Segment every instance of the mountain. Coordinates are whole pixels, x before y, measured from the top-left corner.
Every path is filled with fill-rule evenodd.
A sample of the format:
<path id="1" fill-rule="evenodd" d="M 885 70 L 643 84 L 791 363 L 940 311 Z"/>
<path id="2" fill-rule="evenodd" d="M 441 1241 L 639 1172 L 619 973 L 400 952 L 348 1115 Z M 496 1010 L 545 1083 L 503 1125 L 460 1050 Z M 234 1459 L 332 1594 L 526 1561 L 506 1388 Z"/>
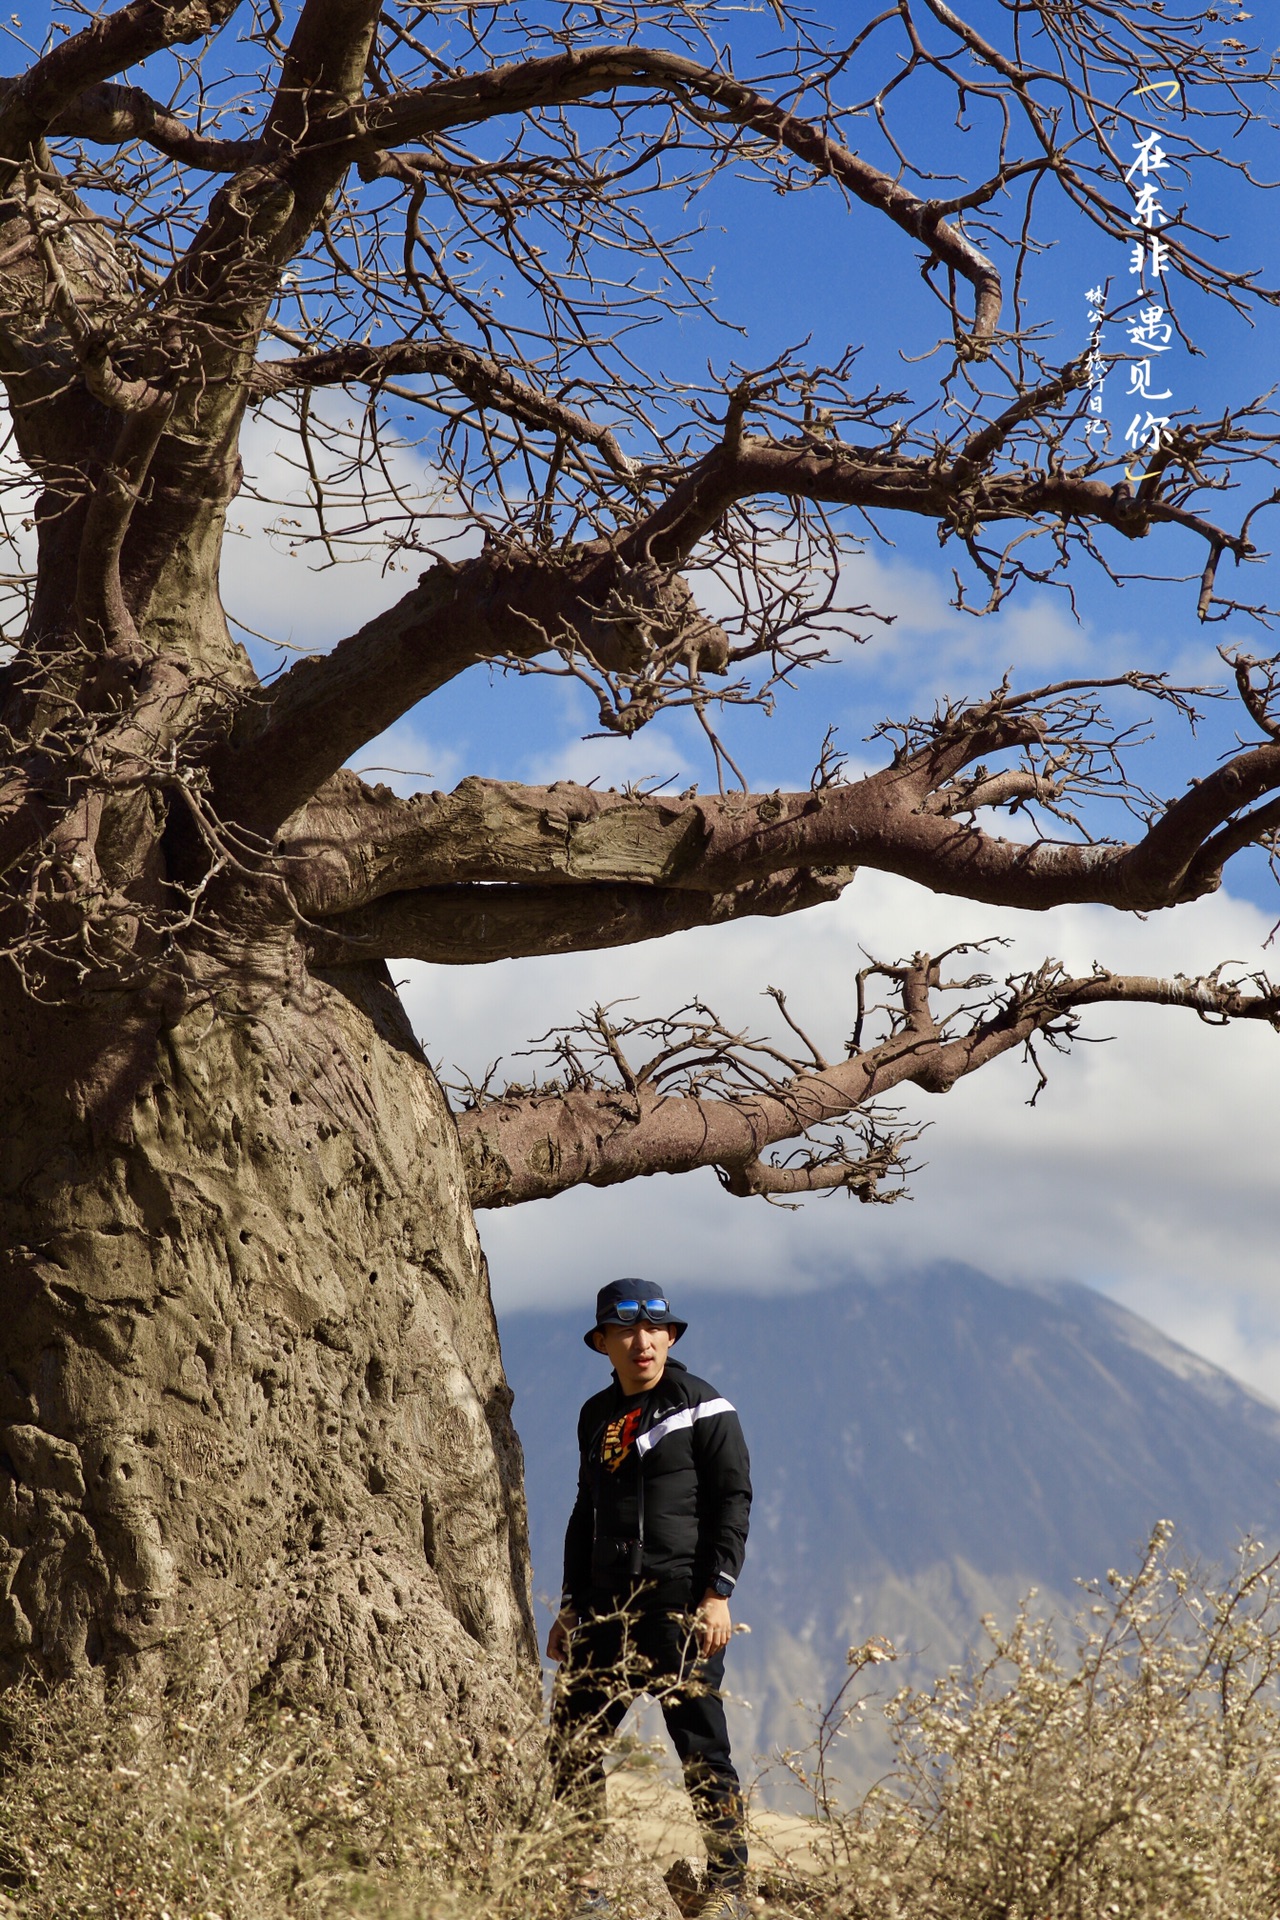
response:
<path id="1" fill-rule="evenodd" d="M 1003 1284 L 963 1266 L 947 1263 L 887 1284 L 851 1280 L 827 1291 L 771 1298 L 682 1291 L 676 1301 L 692 1323 L 677 1352 L 739 1407 L 752 1453 L 756 1496 L 748 1561 L 735 1598 L 735 1615 L 753 1628 L 730 1651 L 735 1750 L 743 1760 L 807 1742 L 814 1705 L 828 1699 L 844 1678 L 846 1648 L 879 1632 L 903 1654 L 886 1687 L 926 1682 L 965 1656 L 987 1611 L 1008 1618 L 1027 1589 L 1038 1588 L 1037 1610 L 1069 1621 L 1080 1601 L 1076 1582 L 1131 1563 L 1160 1517 L 1175 1521 L 1184 1553 L 1218 1562 L 1246 1532 L 1280 1540 L 1280 1408 L 1164 1337 L 1151 1325 L 1081 1285 Z M 535 1595 L 552 1601 L 559 1590 L 562 1532 L 574 1489 L 576 1407 L 607 1378 L 604 1362 L 582 1345 L 587 1309 L 570 1313 L 505 1313 L 499 1327 L 527 1464 Z M 888 1756 L 884 1726 L 871 1714 L 841 1770 L 851 1788 L 875 1776 Z"/>

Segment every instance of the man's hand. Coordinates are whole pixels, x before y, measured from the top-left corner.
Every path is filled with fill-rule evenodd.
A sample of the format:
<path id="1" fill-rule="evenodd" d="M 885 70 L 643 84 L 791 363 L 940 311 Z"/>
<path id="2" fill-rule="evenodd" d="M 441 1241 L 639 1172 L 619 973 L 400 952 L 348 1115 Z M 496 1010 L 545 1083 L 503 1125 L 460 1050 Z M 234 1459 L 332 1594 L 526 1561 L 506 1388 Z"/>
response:
<path id="1" fill-rule="evenodd" d="M 701 1658 L 706 1659 L 723 1650 L 727 1645 L 732 1633 L 730 1611 L 728 1601 L 709 1589 L 704 1596 L 695 1616 L 695 1625 Z"/>
<path id="2" fill-rule="evenodd" d="M 570 1646 L 570 1635 L 579 1624 L 578 1615 L 571 1609 L 562 1609 L 553 1623 L 549 1634 L 546 1651 L 549 1659 L 556 1663 L 562 1663 L 569 1658 Z"/>

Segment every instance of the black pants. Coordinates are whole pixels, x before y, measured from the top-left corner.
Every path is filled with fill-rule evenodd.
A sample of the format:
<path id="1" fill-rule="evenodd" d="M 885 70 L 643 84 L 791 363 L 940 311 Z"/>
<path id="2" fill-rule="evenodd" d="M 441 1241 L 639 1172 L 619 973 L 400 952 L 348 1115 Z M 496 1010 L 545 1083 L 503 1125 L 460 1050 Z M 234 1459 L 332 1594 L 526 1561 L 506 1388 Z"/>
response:
<path id="1" fill-rule="evenodd" d="M 571 1657 L 558 1680 L 551 1716 L 557 1794 L 604 1795 L 603 1751 L 636 1695 L 647 1691 L 656 1697 L 683 1769 L 686 1785 L 707 1846 L 709 1878 L 718 1886 L 739 1887 L 745 1875 L 747 1852 L 739 1781 L 732 1762 L 722 1697 L 724 1651 L 703 1661 L 687 1614 L 641 1603 L 620 1614 L 621 1601 L 602 1600 L 588 1613 L 573 1636 Z"/>

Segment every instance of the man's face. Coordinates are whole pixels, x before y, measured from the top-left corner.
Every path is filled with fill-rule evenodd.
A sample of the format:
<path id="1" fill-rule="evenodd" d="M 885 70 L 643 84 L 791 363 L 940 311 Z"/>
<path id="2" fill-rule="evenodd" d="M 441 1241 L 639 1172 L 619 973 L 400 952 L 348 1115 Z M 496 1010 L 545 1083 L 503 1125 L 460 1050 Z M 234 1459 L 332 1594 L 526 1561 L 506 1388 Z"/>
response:
<path id="1" fill-rule="evenodd" d="M 661 1379 L 673 1339 L 672 1328 L 665 1326 L 654 1326 L 642 1319 L 628 1325 L 609 1325 L 596 1329 L 594 1338 L 597 1349 L 607 1357 L 616 1371 L 624 1393 L 633 1394 L 650 1388 Z"/>

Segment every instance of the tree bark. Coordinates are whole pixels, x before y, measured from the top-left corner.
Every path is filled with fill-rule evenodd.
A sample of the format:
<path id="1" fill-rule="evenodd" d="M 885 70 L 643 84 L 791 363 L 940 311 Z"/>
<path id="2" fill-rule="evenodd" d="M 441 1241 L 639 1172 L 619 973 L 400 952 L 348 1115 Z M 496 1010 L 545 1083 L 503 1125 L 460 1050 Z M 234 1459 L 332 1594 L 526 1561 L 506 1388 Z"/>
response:
<path id="1" fill-rule="evenodd" d="M 380 965 L 309 976 L 289 941 L 203 955 L 182 1002 L 35 1008 L 6 978 L 0 1018 L 5 1334 L 0 1410 L 0 1680 L 32 1665 L 52 1680 L 89 1669 L 161 1678 L 198 1649 L 213 1685 L 242 1707 L 263 1692 L 323 1694 L 329 1709 L 375 1728 L 393 1711 L 492 1719 L 492 1695 L 528 1674 L 534 1650 L 519 1447 L 452 1119 Z"/>

